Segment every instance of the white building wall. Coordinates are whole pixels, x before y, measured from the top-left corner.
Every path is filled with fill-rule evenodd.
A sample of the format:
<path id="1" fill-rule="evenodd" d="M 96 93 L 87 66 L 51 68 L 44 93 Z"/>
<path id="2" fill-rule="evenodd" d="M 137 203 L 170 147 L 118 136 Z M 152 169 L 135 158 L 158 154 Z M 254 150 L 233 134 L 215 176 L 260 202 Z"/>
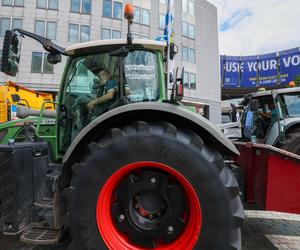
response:
<path id="1" fill-rule="evenodd" d="M 175 42 L 179 47 L 179 53 L 176 57 L 175 64 L 180 70 L 184 65 L 185 69 L 196 74 L 196 90 L 190 89 L 185 89 L 185 98 L 204 102 L 210 104 L 210 120 L 217 122 L 221 122 L 221 89 L 219 73 L 218 27 L 217 16 L 217 8 L 205 0 L 194 0 L 195 16 L 186 15 L 182 13 L 182 0 L 174 0 Z M 68 37 L 69 23 L 81 24 L 90 26 L 90 40 L 96 40 L 101 38 L 101 28 L 113 28 L 122 32 L 122 37 L 126 37 L 127 29 L 127 23 L 125 19 L 120 20 L 103 17 L 103 1 L 96 0 L 92 0 L 91 14 L 70 13 L 70 0 L 59 1 L 59 10 L 36 9 L 36 0 L 24 0 L 24 7 L 16 7 L 2 6 L 2 1 L 0 0 L 0 18 L 7 17 L 11 17 L 22 18 L 22 29 L 34 32 L 35 20 L 39 19 L 57 22 L 57 31 L 55 43 L 63 47 L 66 47 L 74 43 L 68 42 Z M 43 52 L 42 46 L 38 43 L 29 38 L 24 38 L 22 44 L 20 71 L 16 78 L 7 77 L 2 73 L 0 73 L 0 82 L 11 80 L 33 89 L 48 91 L 58 91 L 59 85 L 66 60 L 63 56 L 63 63 L 54 66 L 54 74 L 43 74 L 31 73 L 32 51 Z M 150 9 L 150 26 L 133 23 L 132 32 L 138 34 L 149 35 L 150 39 L 154 39 L 157 35 L 162 34 L 163 30 L 159 29 L 159 14 L 166 11 L 165 5 L 158 0 L 132 0 L 133 4 L 140 7 Z M 195 49 L 196 62 L 195 64 L 182 61 L 182 53 L 181 49 L 183 45 Z M 186 21 L 195 25 L 195 39 L 190 39 L 182 36 L 182 21 Z M 118 0 L 118 2 L 123 2 L 123 6 L 130 0 Z M 2 49 L 3 38 L 0 36 L 0 45 Z"/>

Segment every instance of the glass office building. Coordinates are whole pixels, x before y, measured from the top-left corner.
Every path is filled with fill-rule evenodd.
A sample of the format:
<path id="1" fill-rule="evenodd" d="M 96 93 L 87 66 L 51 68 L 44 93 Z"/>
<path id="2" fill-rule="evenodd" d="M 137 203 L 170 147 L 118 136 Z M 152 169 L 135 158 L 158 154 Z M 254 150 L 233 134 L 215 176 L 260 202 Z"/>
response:
<path id="1" fill-rule="evenodd" d="M 1 50 L 5 29 L 21 28 L 49 38 L 62 47 L 66 47 L 75 43 L 83 42 L 100 39 L 114 39 L 126 37 L 127 23 L 123 16 L 124 5 L 128 2 L 133 3 L 135 10 L 134 23 L 132 27 L 133 38 L 153 39 L 162 34 L 165 26 L 165 17 L 167 0 L 61 0 L 0 0 L 0 42 Z M 175 42 L 179 48 L 179 53 L 175 59 L 175 66 L 181 69 L 184 65 L 185 93 L 185 99 L 207 103 L 210 107 L 210 119 L 215 122 L 220 122 L 220 94 L 218 35 L 217 8 L 205 0 L 174 0 L 174 16 Z M 54 92 L 58 91 L 60 79 L 64 69 L 65 57 L 62 63 L 54 66 L 48 63 L 46 59 L 47 55 L 38 42 L 25 38 L 22 43 L 20 70 L 16 78 L 7 77 L 0 72 L 0 82 L 4 82 L 9 79 L 33 89 Z"/>

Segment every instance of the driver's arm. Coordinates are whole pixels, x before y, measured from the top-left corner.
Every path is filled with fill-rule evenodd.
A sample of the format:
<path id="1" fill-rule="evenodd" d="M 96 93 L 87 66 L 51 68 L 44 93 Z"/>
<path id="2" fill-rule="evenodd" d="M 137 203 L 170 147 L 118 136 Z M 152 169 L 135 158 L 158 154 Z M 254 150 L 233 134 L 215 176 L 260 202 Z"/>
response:
<path id="1" fill-rule="evenodd" d="M 114 95 L 116 90 L 114 89 L 110 89 L 107 93 L 102 96 L 95 99 L 94 101 L 96 105 L 98 104 L 105 103 L 111 100 L 112 98 L 113 100 Z"/>
<path id="2" fill-rule="evenodd" d="M 109 90 L 107 90 L 109 91 L 105 94 L 97 98 L 96 98 L 87 104 L 88 111 L 89 110 L 93 110 L 97 104 L 106 103 L 113 99 L 114 95 L 115 95 L 116 89 L 114 88 Z"/>
<path id="3" fill-rule="evenodd" d="M 262 112 L 258 112 L 258 116 L 259 115 L 266 118 L 271 118 L 272 117 L 272 113 L 271 112 L 267 113 Z"/>

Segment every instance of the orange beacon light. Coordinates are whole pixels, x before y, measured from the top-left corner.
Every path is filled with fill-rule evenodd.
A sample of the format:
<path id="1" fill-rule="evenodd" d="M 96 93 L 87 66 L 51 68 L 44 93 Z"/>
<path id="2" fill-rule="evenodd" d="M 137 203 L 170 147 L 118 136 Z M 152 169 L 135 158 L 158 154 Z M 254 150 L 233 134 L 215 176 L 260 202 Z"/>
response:
<path id="1" fill-rule="evenodd" d="M 130 24 L 131 24 L 134 17 L 134 9 L 132 5 L 128 3 L 125 6 L 124 11 L 124 15 L 126 19 L 127 19 Z"/>

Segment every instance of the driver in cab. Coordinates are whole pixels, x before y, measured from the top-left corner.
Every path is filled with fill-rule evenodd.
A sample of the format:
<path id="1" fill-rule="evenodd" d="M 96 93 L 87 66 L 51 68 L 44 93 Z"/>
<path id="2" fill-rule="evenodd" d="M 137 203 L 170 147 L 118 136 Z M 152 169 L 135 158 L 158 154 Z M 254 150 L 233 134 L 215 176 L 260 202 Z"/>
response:
<path id="1" fill-rule="evenodd" d="M 102 69 L 98 72 L 97 76 L 98 74 L 99 79 L 95 78 L 94 81 L 93 90 L 95 98 L 92 100 L 87 104 L 87 108 L 89 111 L 93 111 L 98 114 L 102 113 L 108 110 L 109 106 L 113 103 L 114 103 L 116 98 L 118 89 L 118 85 L 116 81 L 112 79 L 109 73 L 106 69 Z"/>
<path id="2" fill-rule="evenodd" d="M 277 110 L 275 105 L 273 104 L 275 103 L 269 103 L 268 106 L 268 112 L 258 112 L 258 115 L 262 116 L 260 117 L 271 119 L 273 121 L 277 119 Z"/>

